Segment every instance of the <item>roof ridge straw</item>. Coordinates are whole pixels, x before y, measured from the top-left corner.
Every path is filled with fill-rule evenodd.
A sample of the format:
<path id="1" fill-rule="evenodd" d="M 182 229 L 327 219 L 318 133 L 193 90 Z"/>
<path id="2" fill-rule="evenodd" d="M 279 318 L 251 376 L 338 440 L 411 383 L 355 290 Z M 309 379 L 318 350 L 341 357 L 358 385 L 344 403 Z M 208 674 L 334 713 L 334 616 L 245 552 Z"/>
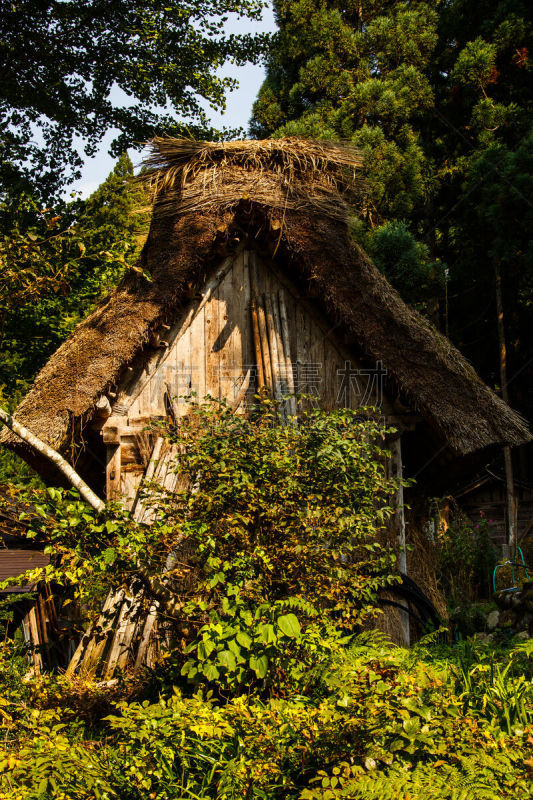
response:
<path id="1" fill-rule="evenodd" d="M 274 208 L 287 208 L 312 210 L 328 217 L 342 219 L 346 218 L 346 207 L 342 197 L 348 192 L 353 192 L 357 184 L 362 161 L 360 151 L 348 142 L 316 141 L 294 138 L 221 142 L 196 141 L 184 138 L 157 137 L 148 144 L 149 154 L 145 162 L 146 169 L 140 177 L 152 194 L 155 213 L 159 215 L 188 213 L 217 207 L 226 211 L 244 199 L 269 204 Z M 240 185 L 240 193 L 234 190 Z M 201 173 L 203 180 L 198 180 Z"/>

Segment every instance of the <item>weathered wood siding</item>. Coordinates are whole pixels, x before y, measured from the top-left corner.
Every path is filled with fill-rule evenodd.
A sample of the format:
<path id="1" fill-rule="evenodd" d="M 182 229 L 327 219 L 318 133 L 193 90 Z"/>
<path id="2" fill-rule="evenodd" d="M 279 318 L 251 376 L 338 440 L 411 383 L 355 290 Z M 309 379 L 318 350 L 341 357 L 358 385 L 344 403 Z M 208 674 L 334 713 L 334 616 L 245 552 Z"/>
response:
<path id="1" fill-rule="evenodd" d="M 235 260 L 232 267 L 214 292 L 212 297 L 200 311 L 185 332 L 174 341 L 146 383 L 146 374 L 130 390 L 131 404 L 128 411 L 128 417 L 164 416 L 166 412 L 164 403 L 165 385 L 169 385 L 177 399 L 194 391 L 199 399 L 208 394 L 218 399 L 235 399 L 248 368 L 255 368 L 250 312 L 250 285 L 244 251 Z M 287 310 L 290 335 L 290 348 L 297 391 L 318 395 L 321 406 L 330 409 L 338 405 L 353 407 L 359 406 L 373 376 L 354 375 L 358 363 L 339 343 L 335 329 L 309 307 L 291 284 L 258 259 L 258 291 L 277 301 L 278 293 L 282 293 Z M 187 402 L 181 398 L 177 403 L 182 412 L 186 412 Z M 252 397 L 257 384 L 253 379 L 249 392 Z M 347 361 L 351 364 L 348 374 L 344 375 Z M 371 390 L 370 403 L 375 396 Z"/>
<path id="2" fill-rule="evenodd" d="M 166 416 L 165 395 L 168 386 L 181 415 L 186 413 L 188 405 L 185 397 L 194 392 L 199 400 L 207 396 L 232 401 L 238 394 L 248 370 L 253 370 L 247 397 L 251 400 L 257 388 L 256 362 L 250 306 L 251 294 L 249 269 L 253 258 L 257 266 L 257 292 L 259 297 L 268 298 L 274 310 L 275 326 L 279 328 L 279 304 L 281 296 L 286 307 L 290 344 L 290 353 L 295 391 L 315 397 L 312 403 L 329 410 L 339 406 L 357 408 L 363 403 L 373 405 L 380 399 L 377 390 L 380 375 L 359 373 L 361 366 L 342 344 L 336 328 L 314 309 L 293 284 L 272 265 L 246 251 L 240 251 L 206 302 L 200 299 L 163 335 L 164 345 L 154 350 L 151 357 L 133 367 L 130 380 L 122 387 L 107 426 L 118 425 L 118 437 L 110 443 L 108 454 L 108 489 L 113 494 L 133 499 L 145 466 L 139 445 L 140 433 L 150 419 Z M 390 403 L 382 397 L 384 413 L 390 413 Z M 281 374 L 287 375 L 286 367 L 281 365 Z M 116 468 L 121 463 L 120 477 Z"/>

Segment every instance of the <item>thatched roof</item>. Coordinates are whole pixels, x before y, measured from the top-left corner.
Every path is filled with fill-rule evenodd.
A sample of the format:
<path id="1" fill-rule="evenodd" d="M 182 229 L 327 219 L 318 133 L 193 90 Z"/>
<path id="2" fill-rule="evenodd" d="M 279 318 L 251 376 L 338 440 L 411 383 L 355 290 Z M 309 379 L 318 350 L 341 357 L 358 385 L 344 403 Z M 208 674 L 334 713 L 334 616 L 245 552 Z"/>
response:
<path id="1" fill-rule="evenodd" d="M 152 281 L 131 273 L 110 297 L 78 327 L 38 375 L 33 388 L 17 409 L 16 418 L 55 448 L 67 453 L 71 440 L 91 416 L 98 396 L 112 387 L 158 327 L 184 308 L 218 261 L 231 233 L 237 230 L 260 249 L 269 251 L 280 266 L 309 291 L 331 321 L 340 323 L 345 334 L 368 359 L 381 360 L 405 400 L 418 411 L 438 439 L 457 456 L 465 456 L 487 448 L 522 444 L 531 438 L 524 421 L 482 382 L 456 348 L 418 313 L 406 305 L 348 234 L 346 193 L 356 190 L 357 153 L 343 146 L 288 140 L 256 142 L 206 143 L 166 139 L 153 141 L 149 176 L 156 197 L 150 233 L 141 257 L 141 265 Z M 6 430 L 0 440 L 33 459 Z"/>

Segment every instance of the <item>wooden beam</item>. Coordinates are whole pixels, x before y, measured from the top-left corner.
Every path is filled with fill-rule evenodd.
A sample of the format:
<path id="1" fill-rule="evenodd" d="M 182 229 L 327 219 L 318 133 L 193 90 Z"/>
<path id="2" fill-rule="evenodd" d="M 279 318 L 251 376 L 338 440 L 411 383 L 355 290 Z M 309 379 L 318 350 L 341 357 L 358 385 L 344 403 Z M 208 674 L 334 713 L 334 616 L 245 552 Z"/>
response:
<path id="1" fill-rule="evenodd" d="M 9 414 L 0 407 L 0 422 L 3 422 L 13 433 L 31 446 L 41 455 L 56 466 L 60 472 L 64 475 L 71 485 L 77 489 L 84 500 L 95 510 L 100 511 L 104 509 L 104 504 L 100 498 L 96 495 L 71 466 L 60 454 L 19 423 Z"/>
<path id="2" fill-rule="evenodd" d="M 258 372 L 258 389 L 265 386 L 265 370 L 261 346 L 258 312 L 257 304 L 258 300 L 258 296 L 256 272 L 256 264 L 254 254 L 246 250 L 244 254 L 245 264 L 245 268 L 248 268 L 248 272 L 250 291 L 250 308 L 252 323 L 252 328 L 253 342 L 256 364 Z"/>
<path id="3" fill-rule="evenodd" d="M 395 519 L 398 554 L 398 566 L 401 573 L 407 575 L 407 560 L 404 493 L 403 485 L 400 484 L 396 496 L 396 512 Z M 401 436 L 397 436 L 391 445 L 392 472 L 394 477 L 399 481 L 403 481 L 403 470 L 401 440 Z M 404 645 L 408 647 L 410 644 L 410 630 L 408 605 L 405 605 L 406 610 L 401 613 L 401 629 Z"/>
<path id="4" fill-rule="evenodd" d="M 35 605 L 28 612 L 27 617 L 29 630 L 32 643 L 32 656 L 35 673 L 40 675 L 43 665 L 41 651 L 41 643 L 38 630 Z"/>
<path id="5" fill-rule="evenodd" d="M 100 616 L 96 624 L 90 627 L 82 637 L 66 671 L 67 678 L 73 676 L 79 667 L 81 672 L 86 673 L 90 672 L 93 666 L 97 666 L 101 656 L 105 649 L 109 635 L 124 595 L 124 590 L 120 589 L 116 592 L 109 592 L 107 596 Z"/>
<path id="6" fill-rule="evenodd" d="M 245 398 L 250 385 L 252 372 L 251 369 L 248 369 L 238 393 L 236 397 L 229 405 L 234 411 L 237 411 L 243 402 Z"/>
<path id="7" fill-rule="evenodd" d="M 287 389 L 290 396 L 288 401 L 289 409 L 289 415 L 296 419 L 297 415 L 297 403 L 295 395 L 295 390 L 293 368 L 292 360 L 290 350 L 290 336 L 287 311 L 284 296 L 284 290 L 279 290 L 278 295 L 281 329 L 281 335 L 286 374 L 287 385 Z"/>
<path id="8" fill-rule="evenodd" d="M 272 384 L 275 400 L 281 400 L 281 387 L 279 367 L 280 367 L 280 361 L 277 344 L 277 333 L 275 327 L 275 321 L 273 309 L 272 298 L 268 292 L 263 295 L 263 300 L 265 312 L 267 330 L 268 334 L 268 343 L 270 356 L 272 376 Z"/>
<path id="9" fill-rule="evenodd" d="M 119 443 L 108 445 L 106 455 L 106 496 L 107 500 L 116 500 L 120 497 L 121 483 L 121 454 L 120 437 Z"/>
<path id="10" fill-rule="evenodd" d="M 101 419 L 106 419 L 111 416 L 112 411 L 110 401 L 105 395 L 101 395 L 97 400 L 95 404 L 95 408 L 96 416 Z"/>

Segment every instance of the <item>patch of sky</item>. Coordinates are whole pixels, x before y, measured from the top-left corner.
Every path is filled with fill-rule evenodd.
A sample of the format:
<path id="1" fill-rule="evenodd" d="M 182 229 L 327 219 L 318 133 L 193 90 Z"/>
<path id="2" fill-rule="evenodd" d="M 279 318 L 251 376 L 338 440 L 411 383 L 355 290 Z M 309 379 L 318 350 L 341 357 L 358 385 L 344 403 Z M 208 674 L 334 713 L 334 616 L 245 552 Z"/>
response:
<path id="1" fill-rule="evenodd" d="M 211 125 L 217 129 L 240 129 L 244 137 L 248 129 L 252 106 L 264 78 L 265 72 L 263 65 L 249 65 L 239 66 L 228 63 L 218 69 L 219 76 L 237 80 L 238 86 L 233 91 L 228 93 L 225 111 L 214 110 L 207 101 L 202 102 L 202 107 Z M 84 197 L 88 197 L 105 179 L 113 167 L 115 160 L 109 153 L 110 145 L 119 133 L 117 130 L 109 130 L 102 140 L 94 156 L 89 157 L 84 154 L 84 141 L 80 138 L 75 139 L 75 145 L 83 160 L 82 177 L 68 188 L 66 195 L 75 192 Z M 262 21 L 253 21 L 246 19 L 240 19 L 234 15 L 229 16 L 225 26 L 225 33 L 230 34 L 263 33 L 274 32 L 276 28 L 272 6 L 269 2 L 263 13 Z M 119 87 L 113 87 L 110 98 L 114 105 L 130 106 L 135 105 L 137 101 L 128 96 Z M 134 165 L 138 166 L 142 162 L 143 153 L 133 149 L 130 153 Z M 152 110 L 169 113 L 172 109 L 159 107 Z"/>

